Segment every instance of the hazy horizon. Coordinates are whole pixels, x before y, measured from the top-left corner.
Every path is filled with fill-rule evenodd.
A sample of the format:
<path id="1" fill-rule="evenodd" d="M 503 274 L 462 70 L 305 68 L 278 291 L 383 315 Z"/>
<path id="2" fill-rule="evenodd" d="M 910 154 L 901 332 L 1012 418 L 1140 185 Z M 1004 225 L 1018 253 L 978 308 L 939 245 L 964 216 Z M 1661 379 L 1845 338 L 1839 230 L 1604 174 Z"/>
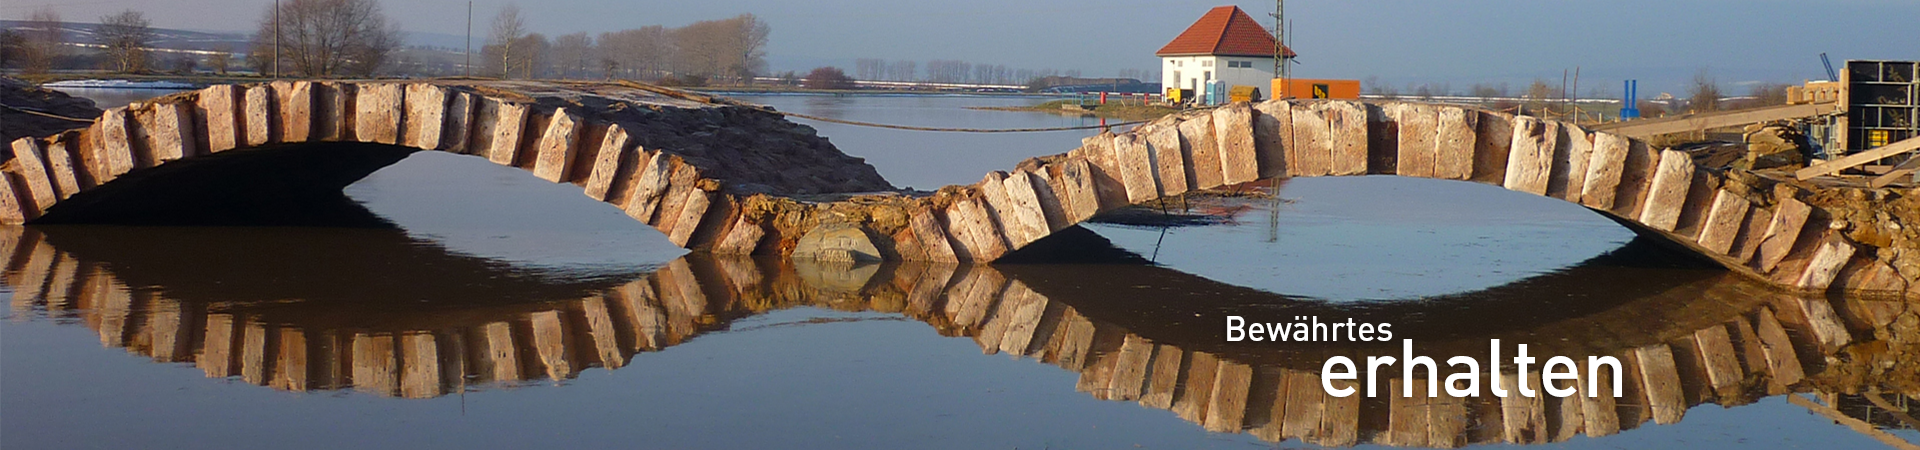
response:
<path id="1" fill-rule="evenodd" d="M 1301 78 L 1377 78 L 1386 84 L 1445 83 L 1460 92 L 1475 83 L 1511 83 L 1517 91 L 1531 78 L 1555 78 L 1579 66 L 1583 94 L 1595 87 L 1617 94 L 1620 79 L 1641 78 L 1645 96 L 1677 91 L 1683 81 L 1705 68 L 1734 94 L 1745 94 L 1743 84 L 1762 81 L 1789 82 L 1826 78 L 1817 56 L 1825 51 L 1837 62 L 1849 59 L 1920 59 L 1920 46 L 1898 36 L 1886 18 L 1920 17 L 1920 0 L 1852 0 L 1809 2 L 1715 0 L 1687 2 L 1636 0 L 1579 3 L 1499 0 L 1470 3 L 1404 1 L 1340 2 L 1295 0 L 1287 6 L 1294 33 L 1289 43 L 1300 55 L 1294 73 Z M 803 71 L 818 64 L 850 68 L 856 58 L 906 60 L 954 59 L 1032 69 L 1078 69 L 1086 76 L 1112 76 L 1122 69 L 1155 70 L 1159 61 L 1151 54 L 1218 2 L 1185 0 L 1086 2 L 989 0 L 931 5 L 868 0 L 793 2 L 762 0 L 715 0 L 671 6 L 597 0 L 519 2 L 530 29 L 550 36 L 583 31 L 591 34 L 650 25 L 676 26 L 751 12 L 772 26 L 768 57 L 774 71 Z M 248 33 L 273 3 L 265 0 L 153 0 L 64 3 L 27 0 L 0 7 L 7 19 L 23 19 L 35 8 L 51 4 L 67 22 L 88 22 L 126 8 L 142 10 L 157 28 Z M 450 36 L 456 44 L 465 30 L 466 0 L 397 1 L 387 0 L 381 6 L 406 32 Z M 483 42 L 492 17 L 507 0 L 473 1 L 474 47 Z M 1271 23 L 1272 2 L 1233 2 L 1264 23 Z"/>

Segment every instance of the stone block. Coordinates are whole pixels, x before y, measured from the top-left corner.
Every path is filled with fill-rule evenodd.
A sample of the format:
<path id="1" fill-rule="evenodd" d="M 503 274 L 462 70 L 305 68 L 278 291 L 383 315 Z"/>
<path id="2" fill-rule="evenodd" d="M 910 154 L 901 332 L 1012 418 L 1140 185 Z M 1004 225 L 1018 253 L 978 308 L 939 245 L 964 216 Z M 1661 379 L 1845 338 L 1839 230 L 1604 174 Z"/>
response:
<path id="1" fill-rule="evenodd" d="M 242 141 L 241 135 L 245 131 L 241 122 L 241 115 L 238 108 L 242 100 L 238 85 L 216 85 L 200 90 L 197 98 L 195 115 L 198 131 L 205 133 L 206 150 L 210 152 L 218 152 L 236 148 Z"/>
<path id="2" fill-rule="evenodd" d="M 1291 103 L 1279 100 L 1269 100 L 1255 105 L 1253 127 L 1260 170 L 1259 174 L 1261 178 L 1272 178 L 1288 176 L 1289 162 L 1288 158 L 1292 131 L 1292 108 Z"/>
<path id="3" fill-rule="evenodd" d="M 451 92 L 449 96 L 444 116 L 442 138 L 438 149 L 457 154 L 465 154 L 473 151 L 472 140 L 472 127 L 478 107 L 477 103 L 478 95 L 462 92 Z"/>
<path id="4" fill-rule="evenodd" d="M 1738 194 L 1729 191 L 1721 190 L 1716 193 L 1704 227 L 1697 241 L 1700 245 L 1708 250 L 1730 256 L 1734 241 L 1748 215 L 1750 203 Z"/>
<path id="5" fill-rule="evenodd" d="M 1439 115 L 1438 107 L 1423 104 L 1401 103 L 1389 106 L 1395 108 L 1395 118 L 1398 124 L 1397 143 L 1396 174 L 1402 176 L 1429 178 L 1434 177 L 1438 156 L 1437 144 Z"/>
<path id="6" fill-rule="evenodd" d="M 1513 129 L 1509 156 L 1503 185 L 1507 189 L 1539 195 L 1546 195 L 1550 177 L 1553 169 L 1553 151 L 1558 139 L 1549 123 L 1532 117 L 1520 116 L 1513 119 Z"/>
<path id="7" fill-rule="evenodd" d="M 845 223 L 823 223 L 808 231 L 798 241 L 791 256 L 795 260 L 838 261 L 849 256 L 854 261 L 881 261 L 881 254 L 865 230 L 856 225 Z"/>
<path id="8" fill-rule="evenodd" d="M 1674 230 L 1684 209 L 1688 193 L 1692 186 L 1694 167 L 1690 156 L 1683 152 L 1667 150 L 1662 152 L 1644 208 L 1637 221 L 1642 224 L 1657 230 L 1670 232 Z"/>
<path id="9" fill-rule="evenodd" d="M 669 224 L 670 228 L 665 230 L 670 242 L 681 247 L 687 247 L 694 233 L 698 228 L 711 203 L 710 193 L 697 189 L 690 189 L 684 197 L 685 201 L 677 212 L 677 218 Z"/>
<path id="10" fill-rule="evenodd" d="M 135 169 L 137 162 L 131 129 L 134 125 L 129 123 L 130 118 L 125 108 L 113 108 L 103 111 L 100 119 L 102 134 L 100 140 L 100 146 L 94 147 L 95 153 L 93 159 L 102 163 L 102 170 L 99 183 L 103 184 Z"/>
<path id="11" fill-rule="evenodd" d="M 1067 199 L 1061 197 L 1060 184 L 1054 179 L 1059 171 L 1057 164 L 1040 167 L 1031 172 L 1023 170 L 1019 172 L 1028 176 L 1049 232 L 1056 231 L 1072 225 L 1068 218 L 1068 214 L 1066 209 L 1069 205 Z"/>
<path id="12" fill-rule="evenodd" d="M 1099 135 L 1083 138 L 1081 147 L 1068 155 L 1082 157 L 1088 164 L 1088 173 L 1093 183 L 1096 205 L 1101 210 L 1123 207 L 1128 205 L 1126 190 L 1118 163 L 1113 157 L 1112 147 L 1115 137 L 1112 133 L 1104 132 Z"/>
<path id="13" fill-rule="evenodd" d="M 76 151 L 80 145 L 81 134 L 76 132 L 68 132 L 55 137 L 47 146 L 47 158 L 50 174 L 60 199 L 64 199 L 90 186 L 81 185 L 85 169 L 78 163 Z"/>
<path id="14" fill-rule="evenodd" d="M 1260 178 L 1259 157 L 1256 148 L 1253 126 L 1253 111 L 1248 103 L 1233 103 L 1212 110 L 1212 120 L 1222 166 L 1223 182 L 1230 185 L 1253 181 Z"/>
<path id="15" fill-rule="evenodd" d="M 1781 201 L 1777 204 L 1774 213 L 1763 234 L 1753 262 L 1758 270 L 1763 273 L 1769 273 L 1792 251 L 1813 209 L 1804 203 L 1790 198 Z"/>
<path id="16" fill-rule="evenodd" d="M 1661 160 L 1660 151 L 1651 148 L 1643 142 L 1629 141 L 1626 161 L 1621 166 L 1620 184 L 1614 200 L 1614 211 L 1618 216 L 1631 218 L 1638 217 L 1643 210 L 1651 190 L 1655 171 Z"/>
<path id="17" fill-rule="evenodd" d="M 194 139 L 191 107 L 174 103 L 160 103 L 152 106 L 150 112 L 139 115 L 141 120 L 140 127 L 146 138 L 145 147 L 147 151 L 146 159 L 154 165 L 191 156 L 197 149 Z"/>
<path id="18" fill-rule="evenodd" d="M 1793 285 L 1801 289 L 1824 290 L 1828 288 L 1842 268 L 1855 253 L 1857 249 L 1843 237 L 1836 233 L 1820 244 L 1804 271 Z"/>
<path id="19" fill-rule="evenodd" d="M 938 262 L 958 262 L 952 242 L 956 239 L 949 235 L 931 210 L 924 208 L 915 208 L 910 218 L 910 226 L 926 260 Z"/>
<path id="20" fill-rule="evenodd" d="M 404 102 L 405 106 L 405 125 L 401 142 L 406 146 L 426 150 L 440 150 L 443 146 L 448 112 L 449 92 L 447 88 L 427 83 L 413 83 L 405 86 Z"/>
<path id="21" fill-rule="evenodd" d="M 1186 176 L 1186 162 L 1181 149 L 1179 133 L 1176 122 L 1169 120 L 1161 120 L 1142 127 L 1134 132 L 1143 136 L 1152 153 L 1156 179 L 1158 180 L 1159 196 L 1163 197 L 1184 194 L 1189 188 Z"/>
<path id="22" fill-rule="evenodd" d="M 636 157 L 645 157 L 646 162 L 639 167 L 639 180 L 635 183 L 633 192 L 622 209 L 631 217 L 642 222 L 651 222 L 660 199 L 666 192 L 672 173 L 674 162 L 666 152 L 654 152 L 649 155 L 636 155 Z"/>
<path id="23" fill-rule="evenodd" d="M 1559 136 L 1555 154 L 1555 166 L 1548 195 L 1578 204 L 1582 199 L 1586 177 L 1594 148 L 1591 133 L 1577 126 L 1569 124 L 1561 124 L 1558 128 Z"/>
<path id="24" fill-rule="evenodd" d="M 9 225 L 18 225 L 23 224 L 28 220 L 38 217 L 38 209 L 22 203 L 18 194 L 20 188 L 16 187 L 9 177 L 0 177 L 0 222 Z"/>
<path id="25" fill-rule="evenodd" d="M 349 83 L 323 82 L 316 85 L 313 90 L 314 98 L 313 126 L 312 135 L 309 140 L 332 141 L 343 141 L 349 139 L 354 116 L 353 103 L 357 86 Z"/>
<path id="26" fill-rule="evenodd" d="M 355 140 L 361 142 L 399 145 L 404 118 L 404 85 L 391 83 L 358 83 L 353 101 L 355 111 L 353 128 Z"/>
<path id="27" fill-rule="evenodd" d="M 244 88 L 242 108 L 245 115 L 244 124 L 243 143 L 250 147 L 262 146 L 275 141 L 274 131 L 277 126 L 276 121 L 278 117 L 276 109 L 277 98 L 270 85 L 258 84 Z"/>
<path id="28" fill-rule="evenodd" d="M 713 248 L 712 252 L 717 254 L 732 255 L 747 255 L 756 250 L 765 233 L 764 229 L 757 223 L 752 222 L 746 215 L 740 215 L 728 230 L 726 234 Z"/>
<path id="29" fill-rule="evenodd" d="M 484 146 L 474 148 L 476 152 L 484 150 L 484 156 L 494 163 L 506 166 L 513 166 L 517 160 L 520 145 L 527 126 L 530 111 L 527 105 L 502 101 L 489 98 L 484 101 L 477 124 L 476 134 L 482 142 L 475 142 Z"/>
<path id="30" fill-rule="evenodd" d="M 1067 210 L 1070 223 L 1078 223 L 1088 219 L 1097 214 L 1101 211 L 1091 166 L 1085 159 L 1077 158 L 1072 158 L 1065 161 L 1063 165 L 1063 175 L 1061 183 L 1064 187 L 1069 206 Z"/>
<path id="31" fill-rule="evenodd" d="M 1333 176 L 1354 176 L 1368 174 L 1369 138 L 1368 128 L 1369 116 L 1368 109 L 1365 104 L 1349 101 L 1332 101 L 1325 103 L 1332 155 L 1330 171 Z"/>
<path id="32" fill-rule="evenodd" d="M 1182 153 L 1186 162 L 1187 178 L 1191 190 L 1214 189 L 1224 184 L 1224 177 L 1217 139 L 1210 114 L 1182 115 L 1182 120 L 1177 126 L 1182 142 Z"/>
<path id="33" fill-rule="evenodd" d="M 1288 169 L 1291 176 L 1298 177 L 1324 176 L 1332 174 L 1333 145 L 1329 120 L 1323 105 L 1319 103 L 1309 104 L 1293 104 L 1291 113 L 1292 123 L 1292 146 L 1286 147 L 1290 155 Z"/>
<path id="34" fill-rule="evenodd" d="M 555 111 L 539 142 L 533 171 L 536 176 L 552 182 L 564 182 L 570 179 L 570 170 L 577 155 L 575 148 L 586 125 L 581 117 L 574 115 L 572 111 L 562 108 Z"/>
<path id="35" fill-rule="evenodd" d="M 1587 167 L 1587 174 L 1583 181 L 1580 204 L 1602 210 L 1610 210 L 1614 207 L 1628 153 L 1629 141 L 1626 137 L 1613 133 L 1599 132 L 1593 134 L 1594 139 L 1593 148 Z"/>
<path id="36" fill-rule="evenodd" d="M 1477 128 L 1480 115 L 1476 111 L 1455 107 L 1438 107 L 1436 118 L 1435 156 L 1434 177 L 1442 179 L 1467 180 L 1472 176 L 1477 140 Z"/>
<path id="37" fill-rule="evenodd" d="M 32 204 L 31 209 L 35 211 L 44 211 L 58 201 L 59 195 L 49 171 L 45 156 L 45 146 L 39 139 L 28 137 L 14 140 L 11 144 L 15 174 L 20 177 L 28 194 L 25 200 L 30 200 Z"/>
<path id="38" fill-rule="evenodd" d="M 272 90 L 277 98 L 276 110 L 279 116 L 273 121 L 277 126 L 274 132 L 281 142 L 306 142 L 313 138 L 313 131 L 315 119 L 314 108 L 314 83 L 307 81 L 280 81 L 272 84 Z"/>
<path id="39" fill-rule="evenodd" d="M 1032 176 L 1025 171 L 1015 171 L 1003 180 L 1005 193 L 1011 201 L 1010 210 L 1004 211 L 1001 217 L 1003 226 L 1014 248 L 1019 248 L 1048 235 L 1051 231 Z"/>
<path id="40" fill-rule="evenodd" d="M 591 198 L 604 201 L 621 165 L 621 160 L 628 152 L 630 137 L 621 125 L 615 124 L 610 126 L 598 144 L 599 148 L 595 153 L 595 160 L 584 185 L 584 193 Z"/>
<path id="41" fill-rule="evenodd" d="M 1158 194 L 1157 183 L 1153 176 L 1155 168 L 1152 162 L 1152 150 L 1143 138 L 1134 132 L 1115 136 L 1110 147 L 1113 154 L 1113 160 L 1119 169 L 1123 186 L 1126 191 L 1126 201 L 1131 205 L 1157 198 Z"/>
<path id="42" fill-rule="evenodd" d="M 1483 111 L 1474 111 L 1478 118 L 1476 133 L 1472 181 L 1503 186 L 1509 162 L 1512 142 L 1514 116 L 1508 114 Z"/>
<path id="43" fill-rule="evenodd" d="M 946 228 L 951 231 L 954 237 L 954 251 L 959 259 L 981 264 L 993 261 L 1009 251 L 1004 239 L 994 223 L 982 201 L 974 198 L 963 198 L 955 201 L 946 211 Z"/>

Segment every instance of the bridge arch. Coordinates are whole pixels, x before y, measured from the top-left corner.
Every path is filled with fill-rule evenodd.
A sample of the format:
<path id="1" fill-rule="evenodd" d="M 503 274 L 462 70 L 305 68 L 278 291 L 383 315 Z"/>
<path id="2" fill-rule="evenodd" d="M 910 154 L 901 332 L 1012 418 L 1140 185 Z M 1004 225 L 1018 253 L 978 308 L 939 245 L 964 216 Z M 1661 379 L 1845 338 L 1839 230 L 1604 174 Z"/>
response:
<path id="1" fill-rule="evenodd" d="M 809 131 L 764 111 L 637 84 L 568 84 L 437 80 L 404 82 L 364 81 L 288 81 L 243 85 L 219 85 L 107 110 L 86 128 L 12 142 L 0 194 L 0 224 L 112 221 L 124 208 L 162 208 L 151 203 L 187 204 L 199 197 L 246 195 L 232 183 L 217 185 L 210 179 L 265 165 L 298 166 L 300 174 L 277 170 L 247 175 L 256 178 L 281 177 L 264 197 L 333 192 L 416 151 L 437 151 L 481 157 L 498 164 L 523 169 L 546 181 L 579 185 L 588 197 L 607 203 L 662 232 L 675 244 L 691 248 L 714 239 L 696 240 L 696 234 L 721 235 L 735 223 L 712 223 L 709 216 L 728 218 L 733 198 L 712 174 L 763 189 L 802 193 L 846 187 L 871 190 L 891 189 L 870 166 L 860 165 L 839 185 L 784 182 L 782 171 L 818 179 L 822 169 L 805 167 L 757 171 L 744 164 L 720 164 L 730 153 L 779 146 L 764 153 L 792 153 L 819 161 L 860 161 L 841 154 Z M 196 173 L 198 189 L 175 182 L 146 183 L 164 174 Z M 713 132 L 724 127 L 780 136 L 776 142 Z"/>
<path id="2" fill-rule="evenodd" d="M 1837 215 L 1797 199 L 1804 190 L 1747 172 L 1697 166 L 1688 153 L 1653 148 L 1646 142 L 1569 123 L 1465 107 L 1402 102 L 1274 101 L 1172 115 L 1119 134 L 1106 133 L 1084 139 L 1082 146 L 1067 153 L 1028 159 L 1011 171 L 994 172 L 972 185 L 945 189 L 933 196 L 931 220 L 913 220 L 916 236 L 947 236 L 894 246 L 909 260 L 917 250 L 925 259 L 993 260 L 1106 211 L 1189 192 L 1282 177 L 1393 175 L 1483 183 L 1578 204 L 1644 234 L 1658 236 L 1742 274 L 1785 289 L 1816 290 L 1836 289 L 1900 292 L 1908 287 L 1894 267 L 1874 256 L 1875 247 L 1855 242 L 1834 226 Z"/>

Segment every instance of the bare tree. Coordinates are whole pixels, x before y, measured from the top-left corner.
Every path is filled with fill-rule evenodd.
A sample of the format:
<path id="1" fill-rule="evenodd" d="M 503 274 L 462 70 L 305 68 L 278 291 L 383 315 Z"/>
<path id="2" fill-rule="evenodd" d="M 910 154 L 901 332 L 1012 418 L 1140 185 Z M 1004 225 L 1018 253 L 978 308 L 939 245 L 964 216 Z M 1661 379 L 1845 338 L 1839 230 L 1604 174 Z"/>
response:
<path id="1" fill-rule="evenodd" d="M 529 79 L 546 78 L 550 75 L 547 69 L 552 66 L 550 59 L 552 44 L 542 33 L 529 33 L 513 45 L 519 49 L 515 63 L 522 71 L 522 78 Z"/>
<path id="2" fill-rule="evenodd" d="M 757 74 L 765 71 L 767 66 L 765 59 L 765 48 L 768 42 L 771 29 L 770 25 L 751 14 L 743 14 L 728 20 L 732 30 L 724 36 L 735 58 L 730 63 L 729 70 L 736 76 L 744 80 L 750 80 Z"/>
<path id="3" fill-rule="evenodd" d="M 552 72 L 556 78 L 585 78 L 589 76 L 589 70 L 594 60 L 595 47 L 592 39 L 586 32 L 579 32 L 555 37 L 552 41 L 552 60 L 553 66 Z"/>
<path id="4" fill-rule="evenodd" d="M 1751 106 L 1769 106 L 1786 104 L 1787 100 L 1787 96 L 1786 92 L 1790 85 L 1784 83 L 1770 82 L 1762 82 L 1752 86 L 1749 95 L 1753 98 Z"/>
<path id="5" fill-rule="evenodd" d="M 1718 110 L 1723 96 L 1717 81 L 1707 69 L 1703 69 L 1694 76 L 1691 84 L 1688 88 L 1688 100 L 1689 108 L 1694 112 L 1704 112 Z"/>
<path id="6" fill-rule="evenodd" d="M 886 63 L 884 60 L 875 58 L 858 58 L 855 64 L 855 78 L 863 80 L 878 80 L 883 78 L 882 73 Z"/>
<path id="7" fill-rule="evenodd" d="M 497 49 L 493 56 L 501 63 L 500 70 L 502 78 L 510 78 L 513 71 L 519 67 L 514 64 L 521 59 L 515 52 L 515 44 L 523 40 L 527 32 L 526 26 L 517 5 L 509 3 L 496 15 L 491 29 L 488 47 Z"/>
<path id="8" fill-rule="evenodd" d="M 271 69 L 274 55 L 279 55 L 281 67 L 312 77 L 331 76 L 347 74 L 369 76 L 387 63 L 391 54 L 401 43 L 398 26 L 385 16 L 376 0 L 289 0 L 280 4 L 279 23 L 275 24 L 276 13 L 270 6 L 264 13 L 251 44 L 248 63 L 258 69 Z"/>
<path id="9" fill-rule="evenodd" d="M 59 15 L 51 6 L 42 6 L 31 13 L 25 27 L 31 30 L 24 33 L 20 48 L 23 65 L 26 73 L 34 74 L 45 73 L 50 70 L 61 53 L 61 48 L 65 40 L 64 28 Z"/>
<path id="10" fill-rule="evenodd" d="M 232 48 L 224 43 L 213 48 L 212 53 L 208 57 L 207 65 L 218 74 L 222 75 L 226 75 L 232 63 Z"/>
<path id="11" fill-rule="evenodd" d="M 103 46 L 116 70 L 120 72 L 141 72 L 147 69 L 147 50 L 153 38 L 150 22 L 141 12 L 128 9 L 119 13 L 102 17 L 95 33 L 97 43 Z"/>

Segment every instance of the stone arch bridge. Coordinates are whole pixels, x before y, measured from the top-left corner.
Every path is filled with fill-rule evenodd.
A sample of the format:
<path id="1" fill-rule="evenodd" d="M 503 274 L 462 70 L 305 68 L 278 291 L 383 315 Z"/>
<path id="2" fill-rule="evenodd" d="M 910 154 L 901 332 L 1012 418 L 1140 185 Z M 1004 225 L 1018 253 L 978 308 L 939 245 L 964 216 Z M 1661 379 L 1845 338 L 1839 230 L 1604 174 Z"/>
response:
<path id="1" fill-rule="evenodd" d="M 1788 289 L 1920 293 L 1907 285 L 1920 276 L 1920 255 L 1909 232 L 1878 230 L 1874 212 L 1846 208 L 1844 198 L 1870 197 L 1882 205 L 1901 205 L 1900 192 L 1793 182 L 1764 174 L 1700 166 L 1685 152 L 1655 149 L 1643 141 L 1556 121 L 1462 107 L 1399 102 L 1271 101 L 1181 113 L 1116 134 L 1101 133 L 1066 153 L 1029 159 L 973 184 L 927 192 L 898 192 L 863 161 L 842 154 L 810 131 L 756 106 L 636 84 L 428 80 L 424 81 L 291 81 L 246 85 L 220 85 L 106 111 L 86 128 L 11 142 L 0 195 L 0 223 L 167 222 L 185 210 L 201 212 L 256 207 L 299 196 L 327 195 L 417 150 L 469 154 L 524 169 L 547 181 L 580 185 L 587 197 L 606 202 L 663 232 L 675 245 L 722 254 L 781 254 L 801 258 L 989 263 L 1103 212 L 1190 192 L 1282 177 L 1396 175 L 1483 183 L 1580 204 L 1644 234 L 1659 236 L 1739 273 Z"/>

